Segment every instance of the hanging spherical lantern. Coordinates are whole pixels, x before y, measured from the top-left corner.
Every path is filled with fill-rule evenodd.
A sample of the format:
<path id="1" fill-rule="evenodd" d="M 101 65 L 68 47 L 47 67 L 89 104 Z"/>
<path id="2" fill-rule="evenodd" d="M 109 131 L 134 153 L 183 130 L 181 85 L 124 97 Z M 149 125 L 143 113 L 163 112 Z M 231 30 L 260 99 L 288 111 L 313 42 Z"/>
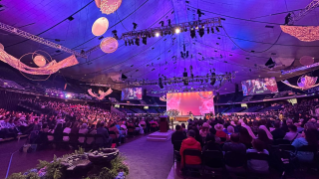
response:
<path id="1" fill-rule="evenodd" d="M 95 0 L 96 5 L 99 9 L 100 8 L 101 0 Z"/>
<path id="2" fill-rule="evenodd" d="M 102 13 L 106 14 L 110 14 L 116 11 L 120 6 L 122 2 L 122 0 L 101 0 L 100 7 L 100 11 L 101 9 Z"/>
<path id="3" fill-rule="evenodd" d="M 0 49 L 3 50 L 4 50 L 4 48 L 3 44 L 0 43 Z"/>
<path id="4" fill-rule="evenodd" d="M 42 67 L 46 65 L 46 60 L 44 56 L 40 55 L 36 55 L 33 60 L 33 61 L 38 67 Z"/>
<path id="5" fill-rule="evenodd" d="M 96 36 L 100 36 L 104 34 L 107 30 L 109 26 L 109 22 L 107 18 L 103 17 L 99 18 L 94 22 L 94 23 L 92 27 L 92 33 Z"/>
<path id="6" fill-rule="evenodd" d="M 118 47 L 118 42 L 115 38 L 111 37 L 108 37 L 104 38 L 100 44 L 100 46 L 101 50 L 105 53 L 112 53 L 116 51 Z"/>
<path id="7" fill-rule="evenodd" d="M 305 66 L 310 65 L 314 63 L 314 57 L 308 56 L 304 56 L 302 57 L 301 57 L 299 61 L 301 62 L 299 63 Z"/>

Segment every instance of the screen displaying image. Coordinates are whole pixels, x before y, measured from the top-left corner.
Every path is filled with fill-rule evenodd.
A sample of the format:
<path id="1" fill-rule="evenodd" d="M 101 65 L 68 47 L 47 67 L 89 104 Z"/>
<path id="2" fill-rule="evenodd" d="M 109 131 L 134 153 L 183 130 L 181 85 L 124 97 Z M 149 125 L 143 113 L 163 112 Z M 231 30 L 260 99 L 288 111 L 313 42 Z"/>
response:
<path id="1" fill-rule="evenodd" d="M 272 78 L 253 79 L 244 81 L 242 81 L 242 85 L 243 95 L 245 96 L 261 94 L 266 94 L 277 93 L 278 91 L 278 89 L 276 81 L 274 77 L 270 77 Z"/>
<path id="2" fill-rule="evenodd" d="M 214 115 L 214 100 L 213 92 L 211 91 L 206 91 L 204 92 L 194 92 L 174 93 L 167 93 L 167 111 L 172 110 L 177 110 L 179 113 L 179 115 L 188 115 L 191 113 L 194 115 L 204 115 L 209 113 L 213 113 Z"/>
<path id="3" fill-rule="evenodd" d="M 138 88 L 140 87 L 136 88 L 126 88 L 122 90 L 121 99 L 124 100 L 142 100 L 142 88 Z"/>

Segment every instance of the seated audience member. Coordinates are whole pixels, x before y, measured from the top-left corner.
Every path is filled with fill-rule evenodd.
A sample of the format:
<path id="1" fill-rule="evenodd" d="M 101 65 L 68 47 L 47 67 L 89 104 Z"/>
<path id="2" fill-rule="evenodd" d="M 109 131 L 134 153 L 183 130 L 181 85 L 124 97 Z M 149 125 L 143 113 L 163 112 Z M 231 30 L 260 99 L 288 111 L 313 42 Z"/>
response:
<path id="1" fill-rule="evenodd" d="M 182 131 L 184 131 L 186 135 L 186 130 L 187 132 L 186 128 L 185 123 L 182 123 L 181 125 Z"/>
<path id="2" fill-rule="evenodd" d="M 57 124 L 56 128 L 55 128 L 53 136 L 54 136 L 54 141 L 57 142 L 61 142 L 63 139 L 63 127 L 62 123 L 58 123 L 60 124 Z"/>
<path id="3" fill-rule="evenodd" d="M 270 145 L 271 145 L 273 141 L 270 139 L 269 138 L 267 135 L 266 131 L 262 129 L 259 129 L 258 134 L 258 139 L 262 141 L 262 143 L 263 141 L 266 148 Z"/>
<path id="4" fill-rule="evenodd" d="M 84 135 L 88 133 L 88 128 L 86 123 L 83 123 L 80 128 L 78 134 L 83 134 Z M 85 137 L 84 136 L 80 136 L 79 138 L 78 136 L 78 142 L 82 144 L 85 142 Z"/>
<path id="5" fill-rule="evenodd" d="M 73 125 L 71 129 L 70 136 L 69 142 L 70 141 L 72 143 L 76 143 L 78 139 L 79 125 L 81 125 L 77 122 L 76 122 L 74 123 L 73 124 Z"/>
<path id="6" fill-rule="evenodd" d="M 216 136 L 220 138 L 222 142 L 222 143 L 229 139 L 228 135 L 223 131 L 224 128 L 222 124 L 216 124 L 214 127 L 214 128 L 216 131 Z"/>
<path id="7" fill-rule="evenodd" d="M 90 130 L 89 133 L 90 135 L 96 135 L 97 133 L 96 126 L 94 125 L 92 125 Z M 89 145 L 91 145 L 94 141 L 94 137 L 92 136 L 91 137 L 87 137 L 86 143 Z"/>
<path id="8" fill-rule="evenodd" d="M 119 142 L 121 141 L 121 137 L 122 137 L 120 132 L 122 132 L 116 127 L 116 123 L 114 122 L 110 125 L 109 130 L 110 133 L 111 131 L 115 133 L 116 134 L 116 138 L 120 141 Z"/>
<path id="9" fill-rule="evenodd" d="M 203 151 L 210 150 L 221 150 L 220 145 L 220 138 L 216 137 L 213 133 L 209 133 L 206 138 L 206 142 L 204 146 L 203 147 Z"/>
<path id="10" fill-rule="evenodd" d="M 182 140 L 186 139 L 187 136 L 185 134 L 182 130 L 181 126 L 180 125 L 176 125 L 175 129 L 176 129 L 174 133 L 172 134 L 171 141 L 173 145 L 175 145 L 173 144 L 177 141 L 184 141 Z M 174 151 L 175 150 L 180 150 L 176 148 L 176 146 L 174 146 Z"/>
<path id="11" fill-rule="evenodd" d="M 297 131 L 297 127 L 293 124 L 292 124 L 288 126 L 289 132 L 287 132 L 283 139 L 285 139 L 291 141 L 291 142 L 300 137 L 301 137 L 301 133 L 300 135 Z"/>
<path id="12" fill-rule="evenodd" d="M 190 165 L 195 164 L 193 165 L 200 164 L 201 164 L 201 158 L 196 156 L 185 156 L 185 158 L 184 159 L 183 153 L 185 149 L 194 149 L 202 151 L 201 150 L 201 146 L 199 142 L 195 139 L 195 135 L 196 135 L 195 131 L 191 130 L 188 131 L 188 136 L 187 138 L 183 140 L 180 150 L 180 155 L 182 156 L 182 160 L 181 161 L 182 165 L 184 164 L 184 160 L 185 160 L 185 164 L 189 164 Z"/>
<path id="13" fill-rule="evenodd" d="M 240 143 L 242 143 L 247 147 L 245 148 L 249 148 L 253 146 L 252 145 L 251 143 L 253 139 L 249 134 L 246 128 L 242 127 L 241 126 L 239 133 L 239 139 Z"/>
<path id="14" fill-rule="evenodd" d="M 225 131 L 227 134 L 227 135 L 231 135 L 231 134 L 235 133 L 235 130 L 233 126 L 232 125 L 228 125 Z"/>
<path id="15" fill-rule="evenodd" d="M 127 136 L 128 132 L 127 126 L 125 125 L 125 121 L 122 121 L 120 127 L 121 130 L 123 135 L 126 136 Z"/>
<path id="16" fill-rule="evenodd" d="M 210 127 L 209 123 L 205 122 L 199 132 L 200 135 L 205 142 L 205 140 L 206 138 L 209 133 L 209 130 L 211 126 Z"/>
<path id="17" fill-rule="evenodd" d="M 295 139 L 292 143 L 292 144 L 296 149 L 296 157 L 297 157 L 299 161 L 305 162 L 309 162 L 313 161 L 314 157 L 314 153 L 310 152 L 302 151 L 298 151 L 299 148 L 303 146 L 312 146 L 317 147 L 318 143 L 316 133 L 317 135 L 317 130 L 312 128 L 306 128 L 302 133 L 300 138 Z M 306 126 L 308 123 L 305 125 Z"/>
<path id="18" fill-rule="evenodd" d="M 63 134 L 70 134 L 71 132 L 71 127 L 70 129 L 71 123 L 66 123 L 66 126 L 63 131 Z M 69 136 L 63 136 L 63 140 L 64 142 L 68 142 L 70 140 Z"/>
<path id="19" fill-rule="evenodd" d="M 258 132 L 259 134 L 260 131 L 260 130 L 261 130 L 265 131 L 267 137 L 271 142 L 273 140 L 273 136 L 272 135 L 268 129 L 265 125 L 263 125 L 259 126 L 259 128 L 260 129 Z"/>
<path id="20" fill-rule="evenodd" d="M 251 160 L 247 160 L 247 165 L 248 169 L 259 172 L 268 172 L 269 168 L 268 161 L 252 159 Z M 261 153 L 269 155 L 269 153 L 265 148 L 264 142 L 258 139 L 254 139 L 252 143 L 253 149 L 247 149 L 247 153 Z"/>
<path id="21" fill-rule="evenodd" d="M 228 151 L 241 153 L 241 154 L 245 155 L 246 151 L 246 146 L 243 144 L 238 141 L 240 141 L 239 139 L 239 135 L 236 133 L 232 133 L 230 139 L 232 141 L 224 143 L 222 150 L 226 152 Z"/>
<path id="22" fill-rule="evenodd" d="M 5 118 L 1 123 L 0 125 L 1 127 L 0 131 L 1 129 L 2 133 L 1 131 L 2 135 L 2 138 L 15 137 L 17 137 L 17 133 L 14 129 L 14 126 L 11 125 L 9 121 L 9 117 L 5 117 Z"/>
<path id="23" fill-rule="evenodd" d="M 97 137 L 96 142 L 99 146 L 100 147 L 111 147 L 112 141 L 112 140 L 109 136 L 109 134 L 107 130 L 104 126 L 105 125 L 102 121 L 102 123 L 100 123 L 100 125 L 97 129 L 97 135 L 99 135 L 99 137 Z"/>
<path id="24" fill-rule="evenodd" d="M 279 127 L 281 127 L 280 122 L 280 120 L 276 120 L 274 124 L 274 128 L 276 128 L 271 132 L 273 139 L 274 140 L 279 139 L 283 139 L 283 136 L 284 138 L 286 132 Z"/>

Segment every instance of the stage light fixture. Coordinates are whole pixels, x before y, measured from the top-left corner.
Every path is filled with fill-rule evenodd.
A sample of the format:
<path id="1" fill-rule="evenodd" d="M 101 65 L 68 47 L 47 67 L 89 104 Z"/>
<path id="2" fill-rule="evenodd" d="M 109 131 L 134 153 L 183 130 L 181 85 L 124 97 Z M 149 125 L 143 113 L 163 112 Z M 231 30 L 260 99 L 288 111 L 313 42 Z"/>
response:
<path id="1" fill-rule="evenodd" d="M 136 23 L 132 23 L 133 25 L 133 30 L 136 30 L 137 26 L 137 24 Z"/>
<path id="2" fill-rule="evenodd" d="M 168 21 L 168 26 L 171 26 L 171 19 L 166 20 Z"/>
<path id="3" fill-rule="evenodd" d="M 204 28 L 200 28 L 198 32 L 201 38 L 202 36 L 203 38 L 204 32 L 205 34 Z"/>
<path id="4" fill-rule="evenodd" d="M 142 38 L 142 43 L 146 45 L 147 45 L 147 37 L 145 36 L 143 37 Z"/>
<path id="5" fill-rule="evenodd" d="M 213 71 L 211 79 L 211 83 L 209 83 L 213 86 L 215 84 L 216 80 L 216 73 L 214 72 Z"/>
<path id="6" fill-rule="evenodd" d="M 181 32 L 181 29 L 177 27 L 176 29 L 175 27 L 175 33 L 178 34 Z"/>
<path id="7" fill-rule="evenodd" d="M 195 29 L 193 28 L 191 28 L 190 33 L 191 37 L 194 38 L 196 36 Z"/>
<path id="8" fill-rule="evenodd" d="M 186 31 L 188 30 L 186 26 L 183 31 L 186 32 L 188 32 Z"/>
<path id="9" fill-rule="evenodd" d="M 214 33 L 214 27 L 211 27 L 211 32 Z"/>
<path id="10" fill-rule="evenodd" d="M 160 35 L 159 31 L 158 33 L 157 31 L 155 34 L 155 37 L 159 37 Z"/>
<path id="11" fill-rule="evenodd" d="M 210 28 L 208 26 L 207 28 L 207 34 L 211 33 L 210 32 Z"/>
<path id="12" fill-rule="evenodd" d="M 125 39 L 125 46 L 129 45 L 128 44 L 128 43 Z"/>
<path id="13" fill-rule="evenodd" d="M 140 39 L 137 37 L 135 40 L 135 43 L 138 47 L 140 44 Z"/>
<path id="14" fill-rule="evenodd" d="M 219 32 L 220 32 L 219 28 L 217 27 L 216 26 L 216 31 Z"/>
<path id="15" fill-rule="evenodd" d="M 112 33 L 114 38 L 118 40 L 117 30 L 113 30 Z"/>
<path id="16" fill-rule="evenodd" d="M 159 24 L 161 24 L 161 27 L 164 27 L 164 21 L 160 21 Z"/>

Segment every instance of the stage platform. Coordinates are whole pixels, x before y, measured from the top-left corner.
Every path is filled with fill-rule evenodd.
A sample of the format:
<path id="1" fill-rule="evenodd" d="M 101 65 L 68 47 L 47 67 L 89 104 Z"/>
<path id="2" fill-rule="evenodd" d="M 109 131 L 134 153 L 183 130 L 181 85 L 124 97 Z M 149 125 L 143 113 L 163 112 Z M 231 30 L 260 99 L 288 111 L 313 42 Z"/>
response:
<path id="1" fill-rule="evenodd" d="M 181 122 L 187 122 L 190 118 L 190 116 L 189 115 L 185 115 L 183 116 L 176 116 L 175 119 L 176 121 Z"/>
<path id="2" fill-rule="evenodd" d="M 171 136 L 174 131 L 172 130 L 170 130 L 166 132 L 160 132 L 158 131 L 148 135 L 147 140 L 152 141 L 166 141 L 171 139 Z"/>

